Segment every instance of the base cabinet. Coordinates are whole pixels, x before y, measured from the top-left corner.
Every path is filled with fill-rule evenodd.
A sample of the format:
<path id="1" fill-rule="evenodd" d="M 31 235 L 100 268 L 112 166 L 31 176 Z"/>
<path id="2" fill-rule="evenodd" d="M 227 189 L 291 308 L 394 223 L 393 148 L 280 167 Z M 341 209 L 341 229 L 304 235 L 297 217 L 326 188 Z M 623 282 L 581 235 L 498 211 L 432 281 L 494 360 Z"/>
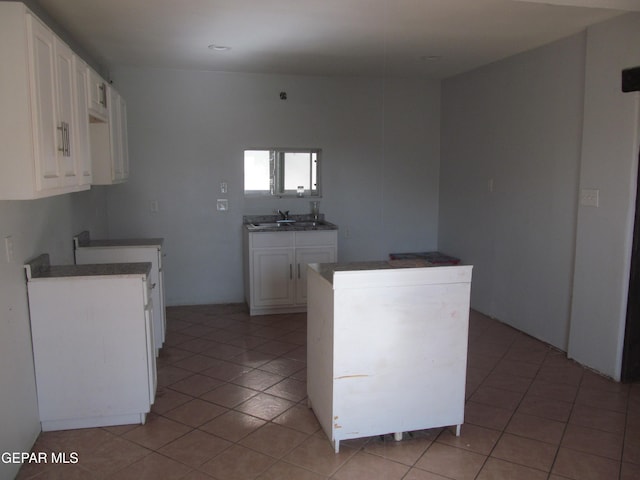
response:
<path id="1" fill-rule="evenodd" d="M 245 253 L 245 296 L 251 315 L 275 313 L 302 312 L 306 311 L 307 271 L 306 264 L 322 262 L 326 263 L 335 262 L 337 257 L 337 230 L 272 232 L 250 232 L 244 231 Z"/>
<path id="2" fill-rule="evenodd" d="M 147 262 L 151 264 L 149 276 L 153 306 L 153 315 L 154 341 L 157 355 L 164 343 L 166 335 L 166 318 L 164 284 L 162 238 L 105 240 L 91 240 L 88 232 L 84 232 L 74 238 L 74 252 L 76 264 L 100 264 L 136 262 Z"/>
<path id="3" fill-rule="evenodd" d="M 152 303 L 149 298 L 147 273 L 69 276 L 67 271 L 60 277 L 31 278 L 27 281 L 39 414 L 43 431 L 59 430 L 125 424 L 144 423 L 155 396 L 157 381 L 152 316 Z"/>

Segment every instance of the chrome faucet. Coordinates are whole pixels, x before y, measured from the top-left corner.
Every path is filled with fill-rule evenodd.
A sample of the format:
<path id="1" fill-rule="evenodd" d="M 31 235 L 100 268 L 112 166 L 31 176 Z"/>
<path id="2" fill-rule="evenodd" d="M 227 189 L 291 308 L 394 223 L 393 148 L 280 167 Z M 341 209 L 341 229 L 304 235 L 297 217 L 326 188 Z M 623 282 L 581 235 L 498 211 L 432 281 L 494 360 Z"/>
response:
<path id="1" fill-rule="evenodd" d="M 279 209 L 278 208 L 277 212 L 282 218 L 282 220 L 289 220 L 289 212 L 288 210 L 284 212 L 283 212 Z"/>

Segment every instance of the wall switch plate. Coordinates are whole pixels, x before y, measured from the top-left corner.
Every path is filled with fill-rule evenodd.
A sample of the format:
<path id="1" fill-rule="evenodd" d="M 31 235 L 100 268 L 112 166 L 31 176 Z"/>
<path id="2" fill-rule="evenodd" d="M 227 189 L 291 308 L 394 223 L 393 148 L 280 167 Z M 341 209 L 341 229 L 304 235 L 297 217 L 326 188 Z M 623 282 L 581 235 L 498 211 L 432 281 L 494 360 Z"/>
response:
<path id="1" fill-rule="evenodd" d="M 582 189 L 580 193 L 580 205 L 584 206 L 599 207 L 599 189 Z"/>
<path id="2" fill-rule="evenodd" d="M 228 209 L 228 200 L 226 199 L 217 199 L 217 210 L 220 211 L 227 211 Z"/>
<path id="3" fill-rule="evenodd" d="M 158 202 L 157 200 L 152 200 L 150 203 L 150 210 L 152 213 L 156 213 L 159 211 L 159 207 Z"/>
<path id="4" fill-rule="evenodd" d="M 220 193 L 226 194 L 228 190 L 228 185 L 226 181 L 222 181 L 220 184 Z"/>

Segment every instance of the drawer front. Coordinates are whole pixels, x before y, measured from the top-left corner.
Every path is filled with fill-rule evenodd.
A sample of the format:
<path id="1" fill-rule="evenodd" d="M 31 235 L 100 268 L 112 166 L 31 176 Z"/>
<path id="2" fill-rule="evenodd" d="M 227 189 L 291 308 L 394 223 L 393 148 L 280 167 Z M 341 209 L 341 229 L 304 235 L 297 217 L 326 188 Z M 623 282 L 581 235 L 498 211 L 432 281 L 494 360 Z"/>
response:
<path id="1" fill-rule="evenodd" d="M 256 233 L 250 233 L 251 245 L 254 248 L 283 247 L 293 247 L 294 243 L 294 232 L 258 232 Z"/>
<path id="2" fill-rule="evenodd" d="M 295 232 L 296 234 L 295 242 L 297 247 L 304 246 L 326 246 L 337 245 L 337 230 L 325 230 L 321 231 L 307 231 Z"/>

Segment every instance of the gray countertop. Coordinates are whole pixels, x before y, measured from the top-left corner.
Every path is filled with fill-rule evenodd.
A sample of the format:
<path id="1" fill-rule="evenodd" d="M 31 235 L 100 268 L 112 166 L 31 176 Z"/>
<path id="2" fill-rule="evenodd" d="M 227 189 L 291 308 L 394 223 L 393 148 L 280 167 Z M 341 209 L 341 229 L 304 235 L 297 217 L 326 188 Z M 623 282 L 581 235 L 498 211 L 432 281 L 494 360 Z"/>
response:
<path id="1" fill-rule="evenodd" d="M 304 215 L 292 214 L 288 217 L 296 223 L 288 223 L 276 225 L 276 222 L 282 218 L 278 215 L 261 215 L 243 216 L 243 227 L 250 232 L 279 232 L 302 231 L 329 230 L 337 230 L 338 228 L 335 224 L 328 222 L 324 219 L 324 214 L 319 214 L 316 220 L 309 214 Z"/>
<path id="2" fill-rule="evenodd" d="M 163 242 L 163 238 L 142 238 L 140 239 L 110 239 L 91 240 L 87 243 L 79 244 L 77 248 L 92 247 L 115 247 L 138 246 L 154 246 L 161 247 Z"/>
<path id="3" fill-rule="evenodd" d="M 138 238 L 116 239 L 99 239 L 97 240 L 91 239 L 88 231 L 84 231 L 74 237 L 74 241 L 76 248 L 93 247 L 111 247 L 144 246 L 154 246 L 161 247 L 164 241 L 164 238 Z"/>
<path id="4" fill-rule="evenodd" d="M 435 265 L 425 260 L 417 259 L 410 260 L 369 261 L 354 262 L 348 263 L 329 263 L 315 264 L 313 268 L 324 278 L 333 284 L 334 272 L 347 271 L 381 270 L 388 269 L 413 268 L 435 267 Z"/>
<path id="5" fill-rule="evenodd" d="M 151 263 L 147 262 L 127 263 L 94 264 L 76 265 L 49 265 L 49 254 L 42 254 L 25 265 L 28 279 L 45 279 L 96 276 L 109 276 L 148 275 L 151 268 Z"/>

